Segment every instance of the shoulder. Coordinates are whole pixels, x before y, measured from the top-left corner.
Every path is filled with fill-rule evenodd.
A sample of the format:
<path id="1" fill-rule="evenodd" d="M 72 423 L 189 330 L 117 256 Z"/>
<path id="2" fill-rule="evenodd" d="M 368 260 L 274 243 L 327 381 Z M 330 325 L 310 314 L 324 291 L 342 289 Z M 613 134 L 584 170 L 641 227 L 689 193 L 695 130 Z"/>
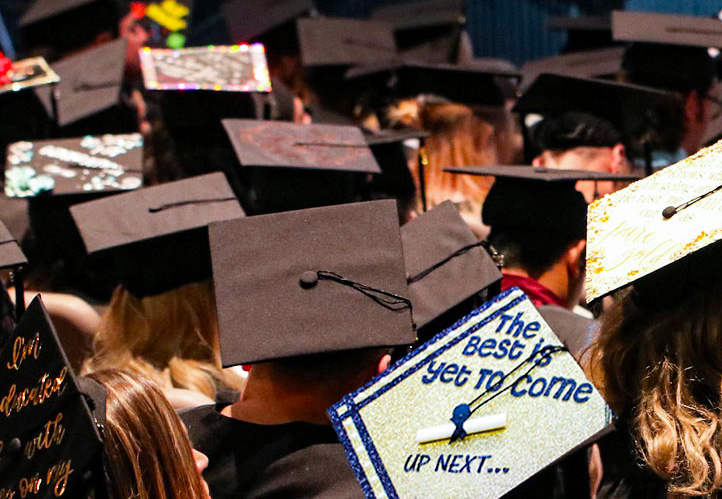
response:
<path id="1" fill-rule="evenodd" d="M 354 473 L 347 460 L 343 446 L 339 443 L 322 443 L 312 445 L 288 454 L 272 462 L 265 468 L 252 488 L 252 492 L 248 497 L 311 497 L 325 499 L 337 498 L 341 499 L 364 498 L 363 493 Z"/>
<path id="2" fill-rule="evenodd" d="M 579 360 L 580 356 L 583 352 L 593 341 L 598 322 L 579 315 L 564 308 L 553 305 L 543 305 L 538 307 L 539 312 L 557 336 L 568 349 L 575 359 Z"/>

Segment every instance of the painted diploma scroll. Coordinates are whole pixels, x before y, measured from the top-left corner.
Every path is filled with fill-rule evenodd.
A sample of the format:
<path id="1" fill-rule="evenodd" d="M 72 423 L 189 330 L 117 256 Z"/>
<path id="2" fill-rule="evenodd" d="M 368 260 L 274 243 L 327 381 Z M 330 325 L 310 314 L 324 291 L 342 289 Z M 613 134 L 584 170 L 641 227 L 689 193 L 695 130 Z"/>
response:
<path id="1" fill-rule="evenodd" d="M 494 299 L 414 351 L 365 387 L 349 395 L 329 410 L 335 428 L 346 448 L 347 456 L 367 497 L 481 497 L 496 498 L 509 491 L 561 457 L 609 429 L 611 413 L 580 367 L 549 328 L 526 296 L 516 287 Z"/>

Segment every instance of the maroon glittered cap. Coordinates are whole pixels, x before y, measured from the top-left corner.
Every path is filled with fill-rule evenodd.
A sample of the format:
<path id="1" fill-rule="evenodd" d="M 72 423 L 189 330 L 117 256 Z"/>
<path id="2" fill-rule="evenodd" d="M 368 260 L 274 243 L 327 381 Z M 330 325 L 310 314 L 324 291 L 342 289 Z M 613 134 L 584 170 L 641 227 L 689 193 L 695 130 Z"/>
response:
<path id="1" fill-rule="evenodd" d="M 10 233 L 6 226 L 0 221 L 0 268 L 5 268 L 21 266 L 26 264 L 27 262 L 26 258 L 16 240 Z"/>
<path id="2" fill-rule="evenodd" d="M 331 18 L 317 17 L 298 19 L 297 26 L 302 62 L 305 67 L 320 66 L 347 66 L 373 63 L 394 59 L 397 55 L 392 26 L 383 22 L 342 18 Z"/>
<path id="3" fill-rule="evenodd" d="M 54 114 L 52 96 L 54 92 L 57 114 L 57 124 L 62 127 L 111 108 L 122 105 L 121 89 L 123 81 L 127 43 L 123 38 L 63 59 L 51 65 L 52 69 L 60 76 L 60 82 L 55 85 L 36 88 L 35 92 L 50 115 Z"/>
<path id="4" fill-rule="evenodd" d="M 209 231 L 219 324 L 222 363 L 227 366 L 328 352 L 409 344 L 415 340 L 411 317 L 395 201 L 385 200 L 280 213 L 211 224 Z"/>
<path id="5" fill-rule="evenodd" d="M 452 202 L 446 201 L 401 227 L 401 232 L 410 296 L 413 306 L 414 323 L 420 328 L 500 280 L 502 276 L 495 263 L 465 222 Z"/>
<path id="6" fill-rule="evenodd" d="M 243 217 L 244 213 L 223 173 L 218 172 L 142 189 L 72 206 L 70 210 L 89 253 L 116 248 L 194 229 L 201 228 L 214 221 Z"/>
<path id="7" fill-rule="evenodd" d="M 380 173 L 380 169 L 373 156 L 360 129 L 352 126 L 289 123 L 274 121 L 244 120 L 229 120 L 222 121 L 242 166 L 267 167 L 275 167 L 369 173 Z"/>

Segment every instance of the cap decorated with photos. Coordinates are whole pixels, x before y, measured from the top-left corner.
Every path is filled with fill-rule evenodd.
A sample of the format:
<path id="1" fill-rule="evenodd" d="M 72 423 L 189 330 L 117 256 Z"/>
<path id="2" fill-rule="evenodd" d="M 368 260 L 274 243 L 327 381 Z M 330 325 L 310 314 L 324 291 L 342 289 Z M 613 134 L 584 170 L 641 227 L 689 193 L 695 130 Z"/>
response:
<path id="1" fill-rule="evenodd" d="M 674 300 L 704 289 L 712 282 L 719 282 L 719 262 L 722 234 L 720 223 L 720 193 L 722 181 L 722 143 L 718 142 L 694 155 L 593 203 L 590 207 L 588 216 L 586 298 L 590 302 L 631 284 L 636 291 L 641 304 L 663 306 Z"/>
<path id="2" fill-rule="evenodd" d="M 93 488 L 100 496 L 104 482 L 102 449 L 105 400 L 103 390 L 94 390 L 95 396 L 87 399 L 80 379 L 75 376 L 40 297 L 36 296 L 20 320 L 15 330 L 0 348 L 0 392 L 3 402 L 0 408 L 0 491 L 4 497 L 36 497 L 40 499 L 64 497 L 85 497 Z"/>
<path id="3" fill-rule="evenodd" d="M 420 330 L 467 300 L 501 280 L 501 273 L 482 243 L 478 240 L 460 215 L 453 202 L 445 201 L 404 225 L 401 231 L 410 297 L 413 305 L 414 322 Z M 448 326 L 461 316 L 471 311 L 471 307 L 462 313 L 449 318 L 443 326 Z"/>
<path id="4" fill-rule="evenodd" d="M 31 197 L 50 194 L 55 195 L 121 191 L 139 188 L 143 183 L 143 139 L 140 133 L 119 135 L 87 136 L 79 138 L 15 142 L 8 146 L 6 158 L 4 187 L 7 197 Z"/>
<path id="5" fill-rule="evenodd" d="M 461 167 L 447 168 L 443 170 L 451 173 L 490 176 L 495 176 L 496 180 L 487 194 L 482 210 L 482 221 L 494 229 L 504 228 L 509 229 L 554 230 L 583 240 L 586 235 L 586 221 L 587 203 L 581 193 L 575 189 L 576 182 L 582 180 L 600 181 L 637 179 L 639 176 L 615 174 L 596 171 L 559 169 L 524 166 L 490 166 L 488 167 Z"/>
<path id="6" fill-rule="evenodd" d="M 512 288 L 472 312 L 396 363 L 365 386 L 345 397 L 328 411 L 335 429 L 346 450 L 346 455 L 366 497 L 501 497 L 568 453 L 584 447 L 611 430 L 611 412 L 584 372 L 541 317 L 529 299 L 517 288 Z"/>
<path id="7" fill-rule="evenodd" d="M 122 38 L 67 57 L 51 65 L 60 78 L 60 82 L 53 87 L 41 87 L 34 90 L 50 115 L 54 115 L 57 125 L 62 128 L 74 125 L 73 131 L 77 133 L 97 133 L 99 125 L 103 132 L 114 133 L 133 132 L 137 127 L 131 111 L 124 103 L 121 93 L 122 89 L 127 41 Z M 100 115 L 101 111 L 109 114 Z"/>
<path id="8" fill-rule="evenodd" d="M 200 176 L 150 187 L 72 206 L 70 210 L 89 255 L 110 250 L 115 258 L 120 282 L 136 297 L 155 295 L 191 283 L 209 279 L 211 272 L 206 226 L 211 222 L 243 217 L 244 213 L 223 173 L 212 173 Z"/>
<path id="9" fill-rule="evenodd" d="M 221 357 L 224 366 L 252 363 L 331 352 L 411 344 L 415 340 L 395 201 L 383 200 L 257 216 L 211 224 L 209 229 L 220 337 Z"/>

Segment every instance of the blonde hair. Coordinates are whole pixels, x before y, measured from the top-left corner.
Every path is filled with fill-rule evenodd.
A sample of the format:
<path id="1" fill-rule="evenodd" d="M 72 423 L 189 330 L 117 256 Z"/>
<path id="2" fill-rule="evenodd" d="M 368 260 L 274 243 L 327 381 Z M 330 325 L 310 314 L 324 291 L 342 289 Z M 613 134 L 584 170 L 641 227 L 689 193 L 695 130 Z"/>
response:
<path id="1" fill-rule="evenodd" d="M 240 389 L 238 380 L 228 378 L 221 368 L 218 338 L 218 328 L 213 289 L 210 280 L 199 283 L 192 283 L 158 295 L 137 298 L 120 285 L 115 289 L 108 309 L 104 314 L 93 344 L 94 356 L 85 363 L 83 372 L 112 368 L 128 370 L 146 376 L 163 388 L 181 388 L 196 391 L 215 399 L 217 386 L 223 381 Z"/>
<path id="2" fill-rule="evenodd" d="M 88 375 L 107 389 L 106 408 L 106 418 L 104 429 L 106 470 L 108 474 L 108 494 L 110 499 L 196 499 L 207 497 L 200 476 L 195 466 L 190 443 L 185 427 L 157 385 L 141 376 L 114 370 L 103 370 Z"/>
<path id="3" fill-rule="evenodd" d="M 720 432 L 722 376 L 722 283 L 713 289 L 701 290 L 673 306 L 654 311 L 646 311 L 638 306 L 631 291 L 625 292 L 604 315 L 600 335 L 585 357 L 585 363 L 591 377 L 601 390 L 613 410 L 627 418 L 638 453 L 650 468 L 667 483 L 670 494 L 705 496 L 722 488 L 722 444 Z"/>

